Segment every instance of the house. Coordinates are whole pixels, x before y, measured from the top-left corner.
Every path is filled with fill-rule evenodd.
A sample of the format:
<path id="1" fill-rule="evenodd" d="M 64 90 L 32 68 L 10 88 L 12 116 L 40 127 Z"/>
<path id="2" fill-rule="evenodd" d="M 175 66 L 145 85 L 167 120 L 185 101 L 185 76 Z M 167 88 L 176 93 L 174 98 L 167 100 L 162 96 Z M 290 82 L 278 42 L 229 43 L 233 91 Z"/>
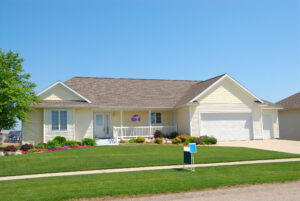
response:
<path id="1" fill-rule="evenodd" d="M 225 74 L 203 81 L 179 80 L 138 79 L 75 77 L 65 82 L 58 81 L 39 93 L 42 103 L 33 106 L 35 110 L 30 113 L 31 121 L 23 125 L 24 141 L 34 143 L 46 142 L 57 136 L 64 136 L 70 140 L 80 140 L 84 138 L 111 139 L 116 143 L 117 139 L 127 139 L 138 136 L 151 137 L 156 130 L 160 130 L 164 133 L 170 133 L 176 131 L 194 136 L 206 135 L 215 137 L 220 141 L 247 140 L 279 138 L 278 115 L 279 106 L 266 101 L 259 98 L 252 93 L 227 74 Z"/>
<path id="2" fill-rule="evenodd" d="M 300 140 L 300 92 L 299 92 L 276 103 L 283 107 L 283 110 L 279 110 L 279 116 L 280 124 L 279 122 L 280 134 L 281 132 L 280 138 L 287 139 L 296 140 Z"/>

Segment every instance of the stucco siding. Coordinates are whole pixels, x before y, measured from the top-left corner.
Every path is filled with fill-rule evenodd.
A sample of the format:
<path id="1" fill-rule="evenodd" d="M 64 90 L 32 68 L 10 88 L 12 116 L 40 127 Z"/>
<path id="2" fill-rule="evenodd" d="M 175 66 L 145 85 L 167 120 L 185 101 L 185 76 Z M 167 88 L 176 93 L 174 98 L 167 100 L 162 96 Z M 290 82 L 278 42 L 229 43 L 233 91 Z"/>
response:
<path id="1" fill-rule="evenodd" d="M 75 140 L 80 141 L 84 138 L 93 138 L 93 114 L 91 109 L 76 109 L 75 112 Z"/>
<path id="2" fill-rule="evenodd" d="M 300 140 L 300 109 L 296 109 L 292 110 L 285 110 L 279 111 L 279 124 L 280 134 L 280 138 L 284 139 L 299 140 Z"/>
<path id="3" fill-rule="evenodd" d="M 65 109 L 59 108 L 61 109 L 54 109 L 52 110 L 64 110 L 68 111 L 67 114 L 67 130 L 65 131 L 54 131 L 52 130 L 51 121 L 51 111 L 52 109 L 46 109 L 44 110 L 45 112 L 45 142 L 51 140 L 57 136 L 62 136 L 66 138 L 68 140 L 75 140 L 75 118 L 74 120 L 75 114 L 75 110 L 71 109 Z"/>
<path id="4" fill-rule="evenodd" d="M 189 114 L 189 110 L 188 107 L 182 107 L 177 109 L 176 110 L 176 114 L 177 126 L 178 132 L 182 134 L 183 133 L 190 134 Z"/>
<path id="5" fill-rule="evenodd" d="M 23 139 L 24 143 L 30 143 L 35 144 L 35 145 L 40 143 L 43 142 L 43 109 L 36 109 L 34 110 L 28 114 L 30 119 L 30 121 L 23 124 Z"/>
<path id="6" fill-rule="evenodd" d="M 40 98 L 43 100 L 84 100 L 78 96 L 63 86 L 59 84 L 41 95 Z"/>

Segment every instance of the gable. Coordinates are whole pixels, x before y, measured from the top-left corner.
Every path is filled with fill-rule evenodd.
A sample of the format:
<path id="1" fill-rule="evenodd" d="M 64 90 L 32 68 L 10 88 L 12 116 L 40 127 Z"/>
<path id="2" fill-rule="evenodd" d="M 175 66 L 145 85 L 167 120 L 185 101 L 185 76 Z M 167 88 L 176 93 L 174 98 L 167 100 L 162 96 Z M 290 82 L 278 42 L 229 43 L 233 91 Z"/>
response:
<path id="1" fill-rule="evenodd" d="M 42 100 L 72 100 L 85 101 L 85 100 L 77 95 L 73 92 L 68 89 L 64 86 L 60 84 L 58 84 L 53 87 L 40 94 L 41 101 Z"/>
<path id="2" fill-rule="evenodd" d="M 203 103 L 210 103 L 231 104 L 240 104 L 253 105 L 253 104 L 256 99 L 250 96 L 249 95 L 245 90 L 240 87 L 230 79 L 226 77 L 224 79 L 214 86 L 205 94 L 197 100 L 200 104 Z"/>

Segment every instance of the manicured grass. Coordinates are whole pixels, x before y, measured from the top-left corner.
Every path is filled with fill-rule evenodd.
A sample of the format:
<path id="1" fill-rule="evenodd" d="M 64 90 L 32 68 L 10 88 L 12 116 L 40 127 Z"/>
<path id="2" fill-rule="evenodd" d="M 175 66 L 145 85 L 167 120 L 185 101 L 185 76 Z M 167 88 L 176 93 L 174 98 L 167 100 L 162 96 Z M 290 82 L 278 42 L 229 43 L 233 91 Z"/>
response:
<path id="1" fill-rule="evenodd" d="M 89 175 L 58 177 L 11 181 L 0 182 L 0 196 L 1 200 L 10 200 L 19 201 L 17 200 L 45 201 L 56 200 L 54 201 L 65 200 L 75 198 L 131 195 L 144 194 L 149 194 L 173 192 L 194 190 L 198 190 L 206 188 L 213 188 L 223 186 L 231 186 L 241 184 L 250 184 L 270 182 L 279 182 L 296 180 L 300 180 L 300 162 L 288 162 L 284 163 L 280 163 L 258 164 L 230 166 L 208 167 L 196 168 L 196 172 L 192 172 L 180 169 L 136 172 L 116 173 Z"/>
<path id="2" fill-rule="evenodd" d="M 118 168 L 133 167 L 152 166 L 167 165 L 182 164 L 183 157 L 182 150 L 182 146 L 133 145 L 126 146 L 113 146 L 97 147 L 81 148 L 69 150 L 65 150 L 54 152 L 40 153 L 17 156 L 0 157 L 0 176 L 15 175 L 40 173 L 53 172 L 86 170 L 101 169 Z M 240 161 L 266 159 L 287 158 L 300 157 L 300 155 L 277 152 L 254 149 L 247 148 L 231 147 L 199 146 L 198 151 L 195 155 L 195 163 L 208 163 L 232 161 Z"/>

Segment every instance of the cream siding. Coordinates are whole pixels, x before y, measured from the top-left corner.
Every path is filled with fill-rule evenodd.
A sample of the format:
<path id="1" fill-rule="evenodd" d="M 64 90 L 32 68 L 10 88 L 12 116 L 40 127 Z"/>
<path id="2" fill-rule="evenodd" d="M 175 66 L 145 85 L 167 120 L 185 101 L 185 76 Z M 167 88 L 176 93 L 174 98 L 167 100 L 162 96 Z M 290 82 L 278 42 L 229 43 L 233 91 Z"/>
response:
<path id="1" fill-rule="evenodd" d="M 80 141 L 84 138 L 93 138 L 93 113 L 91 109 L 76 109 L 75 112 L 75 139 L 76 141 Z"/>
<path id="2" fill-rule="evenodd" d="M 35 145 L 43 142 L 43 109 L 36 109 L 34 110 L 28 114 L 30 119 L 30 121 L 23 124 L 23 139 L 24 143 L 30 143 L 35 144 Z"/>
<path id="3" fill-rule="evenodd" d="M 262 112 L 261 107 L 255 106 L 257 107 L 253 107 L 252 113 L 253 125 L 253 139 L 263 139 L 262 126 Z"/>
<path id="4" fill-rule="evenodd" d="M 189 109 L 186 105 L 186 107 L 183 107 L 176 109 L 176 114 L 177 126 L 178 132 L 182 134 L 183 133 L 190 134 L 190 128 L 189 113 Z"/>
<path id="5" fill-rule="evenodd" d="M 292 110 L 283 110 L 279 111 L 279 124 L 280 134 L 280 138 L 294 140 L 300 140 L 300 109 L 294 109 Z"/>
<path id="6" fill-rule="evenodd" d="M 75 140 L 75 110 L 71 109 L 63 109 L 59 108 L 61 109 L 45 109 L 45 127 L 44 125 L 45 131 L 45 137 L 44 141 L 46 142 L 50 140 L 51 140 L 57 136 L 62 136 L 66 138 L 68 140 Z M 51 111 L 54 110 L 64 110 L 68 111 L 67 116 L 67 130 L 65 131 L 52 131 L 51 124 Z"/>
<path id="7" fill-rule="evenodd" d="M 44 93 L 41 95 L 40 96 L 41 100 L 84 100 L 78 96 L 65 87 L 60 84 L 57 85 Z"/>

